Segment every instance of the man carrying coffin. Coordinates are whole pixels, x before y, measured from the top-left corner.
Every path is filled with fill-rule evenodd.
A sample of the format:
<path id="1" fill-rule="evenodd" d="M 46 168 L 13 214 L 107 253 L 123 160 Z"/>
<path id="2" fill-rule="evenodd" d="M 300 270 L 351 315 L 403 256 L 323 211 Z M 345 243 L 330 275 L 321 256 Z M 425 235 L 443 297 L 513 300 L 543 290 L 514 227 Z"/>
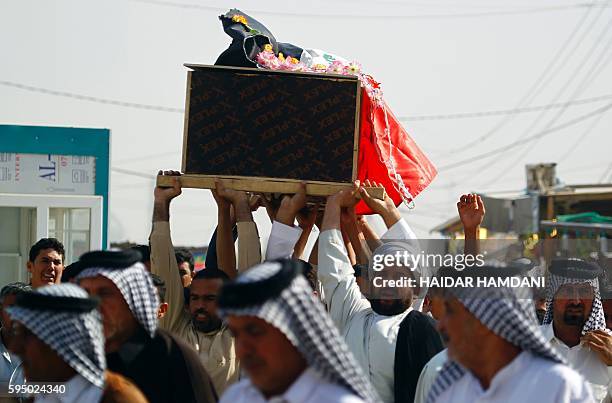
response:
<path id="1" fill-rule="evenodd" d="M 412 309 L 413 291 L 412 287 L 403 287 L 392 290 L 382 288 L 378 291 L 368 293 L 368 299 L 364 298 L 354 278 L 354 272 L 342 238 L 340 217 L 343 209 L 352 209 L 357 201 L 355 195 L 358 190 L 356 185 L 352 190 L 344 190 L 328 198 L 319 239 L 318 274 L 324 293 L 324 301 L 334 322 L 344 337 L 350 349 L 371 381 L 383 401 L 389 403 L 413 402 L 419 375 L 424 365 L 443 348 L 442 342 L 431 317 Z M 375 251 L 372 261 L 405 252 L 414 253 L 412 249 L 416 238 L 388 196 L 382 201 L 371 198 L 364 188 L 359 188 L 363 200 L 376 212 L 380 214 L 389 229 L 382 237 L 383 244 Z M 379 272 L 386 279 L 395 280 L 397 276 L 410 277 L 416 273 L 404 268 L 389 267 Z M 371 290 L 374 280 L 370 280 L 368 285 Z"/>

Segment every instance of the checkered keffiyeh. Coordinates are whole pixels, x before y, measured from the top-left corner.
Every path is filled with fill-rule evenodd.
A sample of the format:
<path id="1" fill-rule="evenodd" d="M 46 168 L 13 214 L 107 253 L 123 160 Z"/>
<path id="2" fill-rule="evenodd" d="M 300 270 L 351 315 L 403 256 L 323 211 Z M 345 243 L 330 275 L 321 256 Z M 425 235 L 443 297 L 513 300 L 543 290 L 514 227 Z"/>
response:
<path id="1" fill-rule="evenodd" d="M 228 315 L 245 316 L 254 316 L 264 320 L 281 331 L 303 356 L 311 368 L 315 369 L 322 378 L 330 382 L 344 386 L 367 402 L 376 402 L 380 401 L 364 374 L 320 302 L 313 296 L 311 287 L 303 276 L 297 275 L 279 294 L 270 298 L 259 304 L 237 308 L 224 306 L 222 297 L 219 302 L 219 314 L 226 319 Z M 299 270 L 296 262 L 287 260 L 280 262 L 266 262 L 254 267 L 236 279 L 236 284 L 254 283 L 270 278 L 289 265 L 294 265 L 295 271 Z"/>
<path id="2" fill-rule="evenodd" d="M 450 291 L 465 307 L 472 314 L 484 325 L 494 333 L 522 350 L 531 352 L 535 355 L 560 363 L 565 363 L 564 358 L 553 349 L 540 330 L 533 306 L 533 301 L 530 289 L 501 287 L 489 288 L 470 288 L 454 289 Z M 443 367 L 434 382 L 427 398 L 427 403 L 433 403 L 447 389 L 455 382 L 464 376 L 467 370 L 457 362 L 449 360 Z M 500 268 L 493 265 L 487 268 L 490 272 Z"/>
<path id="3" fill-rule="evenodd" d="M 548 277 L 547 288 L 546 312 L 543 320 L 543 324 L 550 324 L 553 320 L 553 305 L 554 297 L 560 287 L 566 284 L 576 284 L 583 283 L 590 284 L 594 291 L 594 297 L 591 311 L 589 317 L 584 325 L 581 333 L 584 335 L 588 332 L 596 330 L 601 330 L 611 332 L 607 329 L 604 312 L 599 289 L 599 283 L 597 278 L 592 279 L 576 278 L 570 278 L 550 273 L 549 278 Z"/>
<path id="4" fill-rule="evenodd" d="M 152 338 L 155 334 L 158 324 L 157 312 L 159 304 L 159 299 L 155 287 L 149 274 L 141 263 L 137 263 L 127 268 L 115 269 L 93 267 L 83 270 L 76 278 L 77 280 L 100 276 L 106 277 L 116 285 L 137 320 Z"/>
<path id="5" fill-rule="evenodd" d="M 104 388 L 104 373 L 106 366 L 104 347 L 105 341 L 101 321 L 101 316 L 96 308 L 88 312 L 76 312 L 27 308 L 19 305 L 14 305 L 5 309 L 11 316 L 12 320 L 20 322 L 38 338 L 52 349 L 73 369 L 91 383 L 100 388 Z M 55 297 L 68 297 L 76 299 L 88 299 L 89 297 L 86 291 L 74 284 L 66 283 L 65 284 L 45 286 L 38 289 L 34 293 Z"/>

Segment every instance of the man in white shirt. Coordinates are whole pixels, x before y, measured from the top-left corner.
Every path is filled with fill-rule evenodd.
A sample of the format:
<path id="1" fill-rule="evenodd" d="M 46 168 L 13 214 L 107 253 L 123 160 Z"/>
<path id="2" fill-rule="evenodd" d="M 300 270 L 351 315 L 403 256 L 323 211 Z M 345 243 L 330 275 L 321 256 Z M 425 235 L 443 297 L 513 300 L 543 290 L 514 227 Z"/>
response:
<path id="1" fill-rule="evenodd" d="M 458 287 L 445 289 L 444 312 L 438 324 L 440 331 L 446 336 L 449 359 L 436 379 L 428 397 L 428 403 L 467 402 L 530 402 L 545 403 L 592 402 L 593 398 L 589 387 L 579 374 L 565 365 L 563 359 L 544 338 L 539 330 L 529 289 L 504 287 L 497 283 L 498 287 Z M 476 278 L 491 280 L 503 279 L 517 275 L 515 268 L 499 264 L 490 264 L 453 273 L 449 279 L 470 280 L 477 284 Z"/>
<path id="2" fill-rule="evenodd" d="M 312 293 L 312 289 L 303 275 L 302 261 L 280 260 L 260 264 L 243 273 L 234 281 L 224 285 L 218 300 L 219 313 L 225 319 L 235 338 L 236 353 L 248 377 L 229 388 L 221 398 L 221 403 L 253 403 L 276 402 L 307 403 L 345 403 L 378 402 L 378 398 L 320 303 Z"/>
<path id="3" fill-rule="evenodd" d="M 547 286 L 547 309 L 544 319 L 542 329 L 545 336 L 551 343 L 567 360 L 572 368 L 579 372 L 590 383 L 596 402 L 612 402 L 612 332 L 606 329 L 605 317 L 599 292 L 598 276 L 601 272 L 600 268 L 588 262 L 578 259 L 555 259 L 551 264 Z"/>
<path id="4" fill-rule="evenodd" d="M 457 206 L 458 214 L 462 222 L 466 243 L 466 253 L 473 254 L 479 254 L 479 238 L 480 226 L 483 220 L 485 213 L 485 207 L 481 197 L 475 194 L 465 194 L 460 196 Z M 448 350 L 444 349 L 433 357 L 424 367 L 419 377 L 416 388 L 414 403 L 425 403 L 431 387 L 440 371 L 448 359 Z M 428 311 L 435 320 L 440 320 L 444 313 L 444 287 L 429 287 L 426 299 L 427 303 Z M 441 278 L 452 274 L 453 268 L 449 266 L 443 266 L 438 269 L 436 277 Z"/>
<path id="5" fill-rule="evenodd" d="M 13 321 L 12 331 L 14 338 L 11 348 L 22 357 L 25 374 L 29 382 L 44 384 L 56 383 L 47 394 L 38 393 L 35 397 L 35 402 L 59 402 L 63 403 L 98 402 L 105 398 L 115 401 L 146 402 L 145 397 L 133 384 L 116 374 L 112 374 L 112 386 L 109 385 L 104 352 L 104 339 L 100 314 L 97 309 L 100 301 L 88 297 L 87 292 L 76 285 L 67 283 L 41 287 L 35 292 L 22 293 L 17 297 L 15 305 L 6 308 Z M 23 385 L 14 384 L 17 388 Z"/>
<path id="6" fill-rule="evenodd" d="M 430 390 L 443 366 L 448 360 L 448 350 L 444 349 L 433 357 L 431 359 L 424 367 L 419 377 L 417 384 L 414 403 L 425 403 Z"/>
<path id="7" fill-rule="evenodd" d="M 442 343 L 431 318 L 412 309 L 413 287 L 398 287 L 391 290 L 382 286 L 379 291 L 371 284 L 377 280 L 370 278 L 368 287 L 371 291 L 364 296 L 355 280 L 353 268 L 348 257 L 340 229 L 340 219 L 343 209 L 352 209 L 356 202 L 357 191 L 373 211 L 381 216 L 389 229 L 380 239 L 384 242 L 374 253 L 373 261 L 379 256 L 386 257 L 406 251 L 410 253 L 420 251 L 414 241 L 416 237 L 388 196 L 383 200 L 372 199 L 364 188 L 357 185 L 352 189 L 342 191 L 328 198 L 319 239 L 318 276 L 323 288 L 323 296 L 332 319 L 344 337 L 349 348 L 366 373 L 384 402 L 412 401 L 419 375 L 426 362 L 443 348 Z M 380 271 L 380 277 L 402 275 L 409 277 L 417 273 L 404 269 L 400 270 L 390 267 Z M 420 359 L 411 359 L 416 349 Z"/>
<path id="8" fill-rule="evenodd" d="M 10 316 L 7 311 L 8 307 L 13 306 L 18 295 L 27 292 L 32 291 L 32 287 L 24 283 L 17 282 L 8 284 L 0 290 L 0 317 L 2 324 L 2 328 L 0 328 L 0 353 L 2 356 L 0 359 L 0 395 L 5 396 L 8 392 L 8 386 L 11 384 L 23 384 L 24 380 L 23 369 L 21 359 L 16 355 L 11 353 L 9 349 L 12 339 L 12 322 Z M 9 398 L 0 398 L 0 402 L 11 401 Z"/>

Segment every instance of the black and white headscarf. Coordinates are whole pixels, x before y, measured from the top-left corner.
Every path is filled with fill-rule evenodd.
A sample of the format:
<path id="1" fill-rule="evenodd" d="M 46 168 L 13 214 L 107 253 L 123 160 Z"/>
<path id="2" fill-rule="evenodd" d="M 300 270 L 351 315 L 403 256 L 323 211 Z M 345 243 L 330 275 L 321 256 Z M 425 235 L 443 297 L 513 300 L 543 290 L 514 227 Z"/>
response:
<path id="1" fill-rule="evenodd" d="M 584 335 L 588 332 L 596 330 L 611 331 L 607 329 L 605 318 L 599 287 L 599 283 L 597 277 L 600 272 L 599 268 L 585 261 L 578 259 L 559 259 L 552 262 L 547 285 L 547 289 L 546 312 L 543 320 L 543 324 L 550 324 L 553 320 L 553 304 L 554 298 L 560 287 L 566 284 L 589 284 L 593 288 L 594 296 L 592 307 L 589 317 L 584 325 L 581 333 Z"/>
<path id="2" fill-rule="evenodd" d="M 39 339 L 53 350 L 73 369 L 91 383 L 100 388 L 104 388 L 104 373 L 106 366 L 104 347 L 105 343 L 100 314 L 97 309 L 98 301 L 90 298 L 85 290 L 73 284 L 67 283 L 56 285 L 52 285 L 39 288 L 35 291 L 22 294 L 17 297 L 15 305 L 6 308 L 12 319 L 21 323 Z"/>
<path id="3" fill-rule="evenodd" d="M 280 330 L 305 358 L 310 368 L 314 369 L 325 380 L 345 387 L 367 402 L 376 402 L 380 401 L 360 367 L 350 352 L 335 326 L 325 311 L 322 304 L 314 296 L 306 279 L 301 274 L 300 262 L 286 260 L 261 263 L 238 277 L 235 281 L 224 286 L 218 301 L 219 314 L 224 318 L 231 315 L 258 317 Z"/>
<path id="4" fill-rule="evenodd" d="M 120 291 L 131 311 L 148 334 L 153 337 L 156 331 L 158 324 L 157 312 L 159 304 L 158 294 L 150 276 L 143 264 L 126 258 L 126 267 L 117 261 L 122 261 L 123 256 L 132 252 L 125 252 L 98 251 L 84 255 L 80 258 L 81 265 L 86 266 L 77 277 L 77 281 L 86 278 L 101 276 L 105 277 L 112 281 Z"/>
<path id="5" fill-rule="evenodd" d="M 524 351 L 528 351 L 538 356 L 560 363 L 565 363 L 564 358 L 553 349 L 542 333 L 538 324 L 533 305 L 531 290 L 526 288 L 492 287 L 485 288 L 476 287 L 472 288 L 460 288 L 447 290 L 460 301 L 470 313 L 495 334 Z M 443 367 L 434 382 L 427 398 L 427 403 L 433 403 L 449 387 L 464 376 L 468 370 L 455 361 L 449 360 Z M 495 276 L 506 277 L 513 276 L 507 268 L 500 265 L 492 264 L 479 269 L 481 274 L 488 272 L 487 276 Z M 464 275 L 471 276 L 466 270 Z"/>

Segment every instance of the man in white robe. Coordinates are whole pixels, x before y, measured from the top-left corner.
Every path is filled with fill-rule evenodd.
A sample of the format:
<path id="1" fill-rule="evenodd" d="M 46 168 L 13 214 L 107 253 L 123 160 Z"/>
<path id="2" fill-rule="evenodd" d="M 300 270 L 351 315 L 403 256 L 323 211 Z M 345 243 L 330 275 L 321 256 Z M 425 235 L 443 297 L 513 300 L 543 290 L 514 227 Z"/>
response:
<path id="1" fill-rule="evenodd" d="M 348 403 L 379 402 L 378 398 L 320 303 L 313 294 L 312 289 L 303 274 L 303 263 L 291 260 L 280 260 L 260 264 L 250 269 L 235 280 L 223 286 L 218 302 L 219 313 L 226 321 L 235 338 L 236 352 L 248 377 L 229 388 L 221 398 L 221 403 L 255 403 L 278 402 L 305 403 Z"/>
<path id="2" fill-rule="evenodd" d="M 331 316 L 350 349 L 368 376 L 383 401 L 389 403 L 407 400 L 412 401 L 418 377 L 424 364 L 443 347 L 432 320 L 411 307 L 414 295 L 412 287 L 398 287 L 391 290 L 373 286 L 374 278 L 369 281 L 370 291 L 364 296 L 355 280 L 354 271 L 347 254 L 340 228 L 340 217 L 343 209 L 353 208 L 357 191 L 372 210 L 383 218 L 388 230 L 381 238 L 383 244 L 374 253 L 373 261 L 378 257 L 392 256 L 397 252 L 416 253 L 420 251 L 413 232 L 402 217 L 391 199 L 377 200 L 369 196 L 363 187 L 342 191 L 328 198 L 319 238 L 318 277 L 323 289 L 324 300 Z M 418 348 L 426 352 L 418 366 L 413 365 L 415 360 L 406 359 L 406 354 L 395 354 L 399 345 L 405 353 Z M 405 277 L 418 276 L 415 271 L 397 270 L 393 267 L 387 267 L 376 275 L 400 275 Z M 404 327 L 418 330 L 417 342 L 412 341 L 417 332 L 402 332 L 402 323 L 417 325 Z M 426 349 L 426 342 L 437 339 L 437 343 Z M 369 268 L 375 270 L 371 261 Z M 407 391 L 407 382 L 411 385 Z"/>
<path id="3" fill-rule="evenodd" d="M 496 287 L 472 287 L 445 289 L 445 311 L 437 325 L 447 341 L 449 361 L 444 365 L 429 393 L 427 403 L 472 402 L 497 402 L 572 403 L 593 401 L 591 390 L 579 374 L 565 365 L 565 361 L 550 345 L 539 330 L 529 289 Z M 511 268 L 501 265 L 489 264 L 481 268 L 469 269 L 455 275 L 478 277 L 489 276 L 502 278 L 516 275 Z"/>

